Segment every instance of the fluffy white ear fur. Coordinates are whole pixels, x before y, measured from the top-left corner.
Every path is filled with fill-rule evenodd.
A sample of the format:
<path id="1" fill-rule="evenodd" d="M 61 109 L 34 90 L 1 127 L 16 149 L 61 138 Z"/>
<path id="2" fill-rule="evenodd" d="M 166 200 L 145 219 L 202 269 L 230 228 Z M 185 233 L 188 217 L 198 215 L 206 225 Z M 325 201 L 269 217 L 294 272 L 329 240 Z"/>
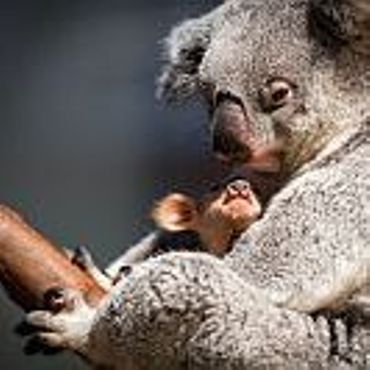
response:
<path id="1" fill-rule="evenodd" d="M 187 20 L 174 27 L 169 36 L 164 40 L 163 47 L 163 52 L 164 66 L 160 75 L 157 81 L 157 97 L 169 100 L 175 100 L 187 97 L 191 95 L 197 87 L 197 82 L 198 68 L 210 41 L 212 29 L 213 11 L 211 13 L 201 18 Z"/>

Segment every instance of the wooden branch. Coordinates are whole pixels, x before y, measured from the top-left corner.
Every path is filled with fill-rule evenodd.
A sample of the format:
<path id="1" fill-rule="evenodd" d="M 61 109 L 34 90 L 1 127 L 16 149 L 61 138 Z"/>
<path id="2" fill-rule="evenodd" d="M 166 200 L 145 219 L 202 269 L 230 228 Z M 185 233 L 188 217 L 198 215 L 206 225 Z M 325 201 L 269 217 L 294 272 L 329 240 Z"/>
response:
<path id="1" fill-rule="evenodd" d="M 45 308 L 43 301 L 44 294 L 48 289 L 56 287 L 79 289 L 91 305 L 97 305 L 106 293 L 88 274 L 72 263 L 63 250 L 52 243 L 24 221 L 20 215 L 6 206 L 0 204 L 0 280 L 12 300 L 19 304 L 25 310 Z"/>

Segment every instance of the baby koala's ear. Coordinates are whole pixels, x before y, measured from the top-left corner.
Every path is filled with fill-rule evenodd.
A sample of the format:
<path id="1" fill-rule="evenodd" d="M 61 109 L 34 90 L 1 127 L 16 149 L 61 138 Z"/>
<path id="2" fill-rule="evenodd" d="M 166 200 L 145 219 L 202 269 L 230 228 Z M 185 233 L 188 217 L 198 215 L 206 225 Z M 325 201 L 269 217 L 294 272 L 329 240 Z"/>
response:
<path id="1" fill-rule="evenodd" d="M 179 193 L 172 193 L 159 201 L 154 207 L 152 213 L 152 217 L 157 226 L 167 231 L 174 232 L 188 230 L 194 230 L 197 228 L 198 220 L 198 213 L 196 201 L 192 198 L 186 195 Z"/>

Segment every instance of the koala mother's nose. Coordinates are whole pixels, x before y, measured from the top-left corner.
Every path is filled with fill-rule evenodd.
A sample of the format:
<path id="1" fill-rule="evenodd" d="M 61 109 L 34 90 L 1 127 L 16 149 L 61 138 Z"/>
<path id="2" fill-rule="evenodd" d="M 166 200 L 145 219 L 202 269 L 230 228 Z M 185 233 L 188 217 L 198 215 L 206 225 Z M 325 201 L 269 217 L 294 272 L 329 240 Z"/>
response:
<path id="1" fill-rule="evenodd" d="M 228 162 L 243 161 L 249 160 L 250 150 L 248 143 L 250 142 L 250 134 L 249 130 L 250 124 L 241 99 L 227 92 L 219 92 L 215 98 L 215 106 L 212 123 L 212 145 L 214 153 L 223 160 Z"/>

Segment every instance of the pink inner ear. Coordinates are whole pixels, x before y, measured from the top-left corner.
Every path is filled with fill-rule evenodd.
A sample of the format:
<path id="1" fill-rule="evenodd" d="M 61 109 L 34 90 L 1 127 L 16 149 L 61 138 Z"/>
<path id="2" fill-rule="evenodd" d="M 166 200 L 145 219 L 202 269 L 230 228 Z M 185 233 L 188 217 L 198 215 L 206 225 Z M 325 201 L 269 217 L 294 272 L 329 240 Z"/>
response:
<path id="1" fill-rule="evenodd" d="M 153 218 L 157 225 L 162 228 L 169 231 L 179 231 L 189 229 L 191 229 L 193 221 L 196 216 L 196 204 L 193 199 L 185 195 L 176 193 L 168 196 L 158 203 L 158 205 L 154 208 L 153 213 Z"/>

